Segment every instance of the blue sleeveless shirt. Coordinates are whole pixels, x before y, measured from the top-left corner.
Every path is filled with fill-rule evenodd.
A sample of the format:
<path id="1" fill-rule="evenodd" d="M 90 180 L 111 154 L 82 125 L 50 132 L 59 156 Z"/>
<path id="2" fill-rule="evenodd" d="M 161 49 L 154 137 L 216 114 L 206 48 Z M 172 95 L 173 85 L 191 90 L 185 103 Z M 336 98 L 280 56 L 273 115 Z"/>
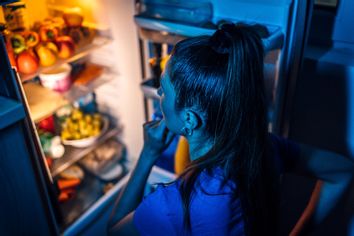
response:
<path id="1" fill-rule="evenodd" d="M 229 181 L 224 184 L 223 172 L 221 168 L 216 168 L 210 173 L 204 170 L 199 176 L 196 182 L 194 195 L 192 195 L 190 206 L 191 232 L 187 232 L 184 227 L 182 201 L 179 190 L 179 181 L 167 186 L 159 185 L 155 191 L 144 198 L 142 202 L 135 211 L 133 222 L 140 235 L 163 236 L 198 235 L 208 236 L 237 235 L 241 236 L 245 234 L 242 207 L 239 199 L 233 199 L 232 195 L 237 187 L 233 182 Z M 288 140 L 272 135 L 271 136 L 272 143 L 274 150 L 274 154 L 275 162 L 280 173 L 286 171 L 293 163 L 299 153 L 299 149 L 298 145 Z"/>

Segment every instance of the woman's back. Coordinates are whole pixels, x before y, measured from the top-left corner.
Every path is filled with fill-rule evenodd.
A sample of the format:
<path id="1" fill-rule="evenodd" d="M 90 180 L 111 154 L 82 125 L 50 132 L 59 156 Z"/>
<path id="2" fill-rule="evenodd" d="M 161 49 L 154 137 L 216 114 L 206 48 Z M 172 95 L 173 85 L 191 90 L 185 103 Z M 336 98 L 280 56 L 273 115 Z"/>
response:
<path id="1" fill-rule="evenodd" d="M 188 233 L 184 226 L 183 210 L 181 196 L 179 189 L 180 182 L 177 181 L 167 186 L 159 185 L 156 190 L 145 198 L 135 212 L 134 223 L 141 235 L 235 235 L 244 235 L 244 230 L 243 215 L 240 200 L 234 197 L 236 189 L 235 184 L 229 181 L 224 183 L 223 173 L 221 168 L 217 168 L 209 173 L 205 170 L 203 170 L 196 181 L 194 190 L 190 204 L 190 209 L 191 231 Z"/>

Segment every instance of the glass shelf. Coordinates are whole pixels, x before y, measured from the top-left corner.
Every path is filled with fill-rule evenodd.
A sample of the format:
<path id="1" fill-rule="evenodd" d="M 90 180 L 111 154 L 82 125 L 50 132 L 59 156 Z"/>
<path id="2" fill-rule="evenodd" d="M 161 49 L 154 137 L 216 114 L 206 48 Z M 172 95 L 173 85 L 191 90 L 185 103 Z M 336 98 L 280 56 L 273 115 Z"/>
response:
<path id="1" fill-rule="evenodd" d="M 87 94 L 92 92 L 99 87 L 104 84 L 108 83 L 113 80 L 114 76 L 114 74 L 110 73 L 106 68 L 103 70 L 107 71 L 107 73 L 103 72 L 103 74 L 94 79 L 90 82 L 84 85 L 79 85 L 74 83 L 71 88 L 67 92 L 63 93 L 64 98 L 70 102 L 74 102 L 75 101 L 81 97 L 87 95 Z"/>
<path id="2" fill-rule="evenodd" d="M 36 123 L 41 120 L 46 118 L 52 114 L 61 107 L 65 105 L 69 104 L 69 101 L 65 99 L 62 95 L 49 89 L 45 88 L 40 85 L 36 83 L 31 82 L 29 83 L 23 84 L 24 91 L 28 102 L 30 113 L 32 120 Z"/>
<path id="3" fill-rule="evenodd" d="M 58 174 L 70 166 L 78 161 L 86 155 L 92 151 L 98 146 L 103 143 L 110 138 L 116 136 L 121 132 L 122 128 L 120 127 L 113 127 L 111 126 L 106 133 L 103 134 L 95 143 L 95 144 L 90 146 L 86 148 L 78 148 L 70 146 L 65 146 L 65 152 L 64 156 L 60 158 L 53 161 L 53 165 L 51 168 L 51 172 L 53 177 L 57 176 Z"/>
<path id="4" fill-rule="evenodd" d="M 71 57 L 67 59 L 58 59 L 54 65 L 46 67 L 40 67 L 36 73 L 27 75 L 23 74 L 20 74 L 21 81 L 24 82 L 31 80 L 40 74 L 51 70 L 58 67 L 63 64 L 65 63 L 69 63 L 77 60 L 89 54 L 93 51 L 106 45 L 111 42 L 112 42 L 112 38 L 99 36 L 94 38 L 93 42 L 82 47 L 76 50 L 75 54 Z"/>
<path id="5" fill-rule="evenodd" d="M 185 37 L 192 37 L 204 35 L 212 35 L 215 31 L 215 29 L 201 27 L 168 21 L 166 20 L 156 19 L 145 17 L 137 14 L 134 18 L 136 23 L 139 27 L 139 33 L 141 38 L 151 40 L 155 42 L 164 43 L 170 43 L 175 44 L 179 40 Z M 266 38 L 262 38 L 265 50 L 269 51 L 282 48 L 284 39 L 284 35 L 282 32 L 280 27 L 266 25 L 267 28 L 270 34 L 270 36 Z M 216 22 L 223 19 L 215 19 Z"/>
<path id="6" fill-rule="evenodd" d="M 77 85 L 74 83 L 70 89 L 66 92 L 61 94 L 46 88 L 37 83 L 31 82 L 24 83 L 23 86 L 30 109 L 31 116 L 32 120 L 36 123 L 50 116 L 57 110 L 62 107 L 75 101 L 79 98 L 88 94 L 92 92 L 100 86 L 111 81 L 114 77 L 114 74 L 108 73 L 104 73 L 98 77 L 94 79 L 86 85 Z"/>

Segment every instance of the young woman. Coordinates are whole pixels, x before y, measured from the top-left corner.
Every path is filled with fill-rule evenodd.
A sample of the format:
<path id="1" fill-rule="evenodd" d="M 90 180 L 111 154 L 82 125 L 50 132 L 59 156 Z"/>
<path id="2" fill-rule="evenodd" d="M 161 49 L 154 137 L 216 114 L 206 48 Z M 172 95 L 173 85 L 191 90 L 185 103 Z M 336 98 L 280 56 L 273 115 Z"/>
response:
<path id="1" fill-rule="evenodd" d="M 140 157 L 128 183 L 117 200 L 109 226 L 109 232 L 113 235 L 274 235 L 276 231 L 278 184 L 282 173 L 286 171 L 294 171 L 324 180 L 319 203 L 314 215 L 315 222 L 320 222 L 334 205 L 348 184 L 353 170 L 353 163 L 339 155 L 297 144 L 269 134 L 267 130 L 267 116 L 263 80 L 263 46 L 259 35 L 253 27 L 241 25 L 225 24 L 211 36 L 204 36 L 186 39 L 176 45 L 161 78 L 161 86 L 159 90 L 164 120 L 144 123 L 144 146 Z M 168 145 L 176 134 L 184 136 L 189 142 L 191 163 L 175 182 L 165 185 L 161 185 L 141 202 L 145 184 L 152 167 L 162 152 Z"/>

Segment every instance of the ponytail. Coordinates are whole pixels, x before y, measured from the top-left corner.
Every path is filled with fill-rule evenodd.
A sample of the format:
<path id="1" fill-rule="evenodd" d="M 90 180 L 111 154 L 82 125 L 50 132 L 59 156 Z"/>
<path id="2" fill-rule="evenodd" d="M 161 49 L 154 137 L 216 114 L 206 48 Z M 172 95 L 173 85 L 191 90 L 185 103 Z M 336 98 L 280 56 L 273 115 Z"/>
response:
<path id="1" fill-rule="evenodd" d="M 267 155 L 268 140 L 267 121 L 267 114 L 263 76 L 263 47 L 260 35 L 256 31 L 254 27 L 243 25 L 225 24 L 210 37 L 203 36 L 184 40 L 178 43 L 173 50 L 169 65 L 170 78 L 176 92 L 177 107 L 190 107 L 196 104 L 207 114 L 206 125 L 206 130 L 215 144 L 205 155 L 193 161 L 180 177 L 180 191 L 183 204 L 185 227 L 190 230 L 190 220 L 189 207 L 196 179 L 203 170 L 211 170 L 217 166 L 224 168 L 225 182 L 231 180 L 238 186 L 234 196 L 234 201 L 240 198 L 244 216 L 246 235 L 266 235 L 274 229 L 275 215 L 273 215 L 275 194 L 272 187 L 268 189 L 268 184 L 275 182 L 272 171 L 266 168 L 268 160 Z"/>

